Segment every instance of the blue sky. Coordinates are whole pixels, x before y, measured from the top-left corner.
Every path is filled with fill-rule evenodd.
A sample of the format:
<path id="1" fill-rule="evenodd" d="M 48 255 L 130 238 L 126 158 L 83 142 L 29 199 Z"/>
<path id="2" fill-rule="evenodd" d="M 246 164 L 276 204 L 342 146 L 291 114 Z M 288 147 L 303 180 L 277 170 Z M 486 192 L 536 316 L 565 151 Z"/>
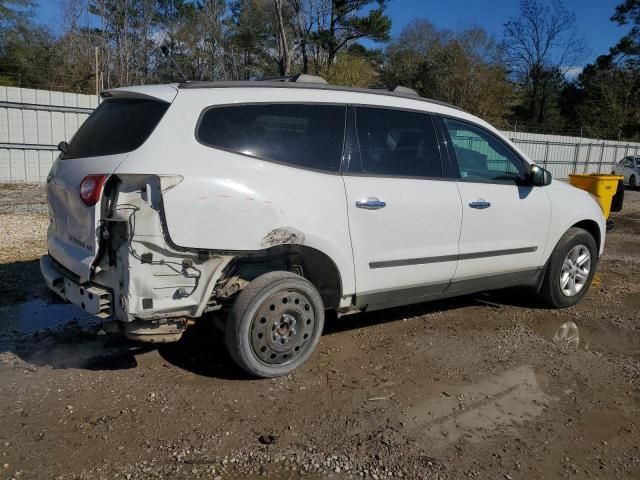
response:
<path id="1" fill-rule="evenodd" d="M 448 4 L 440 0 L 390 0 L 388 12 L 393 22 L 393 33 L 397 34 L 407 23 L 416 18 L 426 18 L 438 26 L 454 30 L 473 25 L 481 26 L 501 39 L 504 24 L 510 17 L 518 16 L 520 0 L 454 0 Z M 594 60 L 597 56 L 608 53 L 610 47 L 614 45 L 629 29 L 618 25 L 610 20 L 615 8 L 623 0 L 564 0 L 565 7 L 576 14 L 576 21 L 580 32 L 584 35 L 591 50 L 590 60 Z"/>
<path id="2" fill-rule="evenodd" d="M 441 0 L 390 0 L 388 10 L 393 22 L 393 34 L 397 34 L 410 21 L 417 18 L 426 18 L 439 27 L 453 30 L 473 25 L 481 26 L 500 38 L 503 30 L 503 25 L 508 18 L 518 14 L 520 0 L 455 0 L 448 3 Z M 605 54 L 628 29 L 617 25 L 609 20 L 615 8 L 623 0 L 564 0 L 566 8 L 575 13 L 580 31 L 585 37 L 592 53 L 587 61 L 593 61 L 598 55 Z M 40 0 L 37 12 L 39 20 L 57 31 L 62 18 L 62 0 Z"/>

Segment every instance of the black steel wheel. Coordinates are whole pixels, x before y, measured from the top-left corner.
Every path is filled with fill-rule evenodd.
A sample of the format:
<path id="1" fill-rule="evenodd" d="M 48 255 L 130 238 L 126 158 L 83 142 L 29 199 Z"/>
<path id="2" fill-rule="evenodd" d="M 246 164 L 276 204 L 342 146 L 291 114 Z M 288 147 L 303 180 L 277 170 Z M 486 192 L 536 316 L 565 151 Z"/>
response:
<path id="1" fill-rule="evenodd" d="M 231 310 L 225 329 L 226 342 L 231 355 L 238 365 L 250 374 L 260 377 L 268 378 L 287 374 L 304 363 L 314 351 L 321 335 L 324 322 L 324 308 L 320 295 L 312 284 L 302 277 L 288 272 L 271 272 L 255 279 L 239 294 Z"/>

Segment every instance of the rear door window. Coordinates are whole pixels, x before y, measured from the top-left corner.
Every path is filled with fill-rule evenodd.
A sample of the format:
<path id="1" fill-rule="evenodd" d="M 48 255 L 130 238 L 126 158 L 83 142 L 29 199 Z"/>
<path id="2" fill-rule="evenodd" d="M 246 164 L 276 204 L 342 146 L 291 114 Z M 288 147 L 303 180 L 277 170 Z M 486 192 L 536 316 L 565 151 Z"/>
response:
<path id="1" fill-rule="evenodd" d="M 365 107 L 356 107 L 356 134 L 360 155 L 360 163 L 352 162 L 349 171 L 380 176 L 421 177 L 442 177 L 442 168 L 437 141 L 431 117 L 423 113 L 383 108 Z"/>
<path id="2" fill-rule="evenodd" d="M 336 172 L 340 170 L 344 138 L 346 106 L 315 104 L 253 104 L 215 107 L 211 107 L 202 114 L 197 130 L 197 139 L 205 145 L 235 153 L 305 168 Z"/>
<path id="3" fill-rule="evenodd" d="M 85 121 L 70 141 L 66 154 L 61 155 L 61 159 L 77 158 L 110 155 L 125 153 L 135 150 L 143 144 L 157 125 L 168 108 L 170 104 L 162 101 L 142 99 L 119 99 L 113 98 L 104 101 Z"/>

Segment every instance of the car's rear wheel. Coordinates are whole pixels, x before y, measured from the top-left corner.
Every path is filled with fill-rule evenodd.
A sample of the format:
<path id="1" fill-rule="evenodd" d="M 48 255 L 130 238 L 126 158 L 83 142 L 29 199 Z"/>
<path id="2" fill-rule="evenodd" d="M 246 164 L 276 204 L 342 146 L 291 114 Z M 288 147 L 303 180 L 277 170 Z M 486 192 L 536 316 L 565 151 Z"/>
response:
<path id="1" fill-rule="evenodd" d="M 630 176 L 629 185 L 631 188 L 636 188 L 637 186 L 637 180 L 635 175 Z"/>
<path id="2" fill-rule="evenodd" d="M 598 254 L 596 242 L 591 234 L 583 229 L 574 227 L 568 230 L 559 241 L 549 260 L 541 288 L 540 295 L 546 304 L 554 308 L 565 308 L 577 304 L 587 292 L 596 269 Z"/>
<path id="3" fill-rule="evenodd" d="M 266 378 L 284 375 L 299 367 L 311 356 L 319 341 L 324 326 L 324 308 L 322 300 L 315 287 L 304 278 L 289 272 L 271 272 L 256 278 L 239 294 L 231 309 L 225 329 L 225 336 L 228 349 L 233 359 L 242 369 L 255 376 Z"/>

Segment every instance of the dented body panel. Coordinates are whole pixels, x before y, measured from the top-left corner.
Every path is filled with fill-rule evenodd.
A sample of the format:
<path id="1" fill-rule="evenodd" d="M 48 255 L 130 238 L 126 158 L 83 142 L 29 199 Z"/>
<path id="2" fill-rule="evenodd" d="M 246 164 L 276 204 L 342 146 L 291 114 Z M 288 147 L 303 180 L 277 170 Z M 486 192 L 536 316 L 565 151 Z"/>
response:
<path id="1" fill-rule="evenodd" d="M 111 293 L 111 315 L 118 320 L 129 322 L 136 320 L 157 320 L 179 317 L 199 317 L 210 305 L 210 295 L 215 281 L 221 270 L 234 257 L 175 250 L 165 239 L 161 214 L 161 178 L 154 176 L 119 176 L 117 190 L 113 193 L 112 204 L 104 215 L 100 232 L 104 240 L 94 267 L 90 282 L 75 281 L 85 286 L 86 291 L 92 286 L 109 289 Z M 77 304 L 82 304 L 79 296 L 69 294 L 69 285 L 64 285 L 56 290 L 64 298 Z M 49 268 L 45 275 L 51 285 L 56 282 L 49 279 L 57 273 Z M 50 254 L 55 262 L 59 263 L 55 254 Z M 72 280 L 64 278 L 65 284 Z M 58 271 L 62 279 L 64 272 Z"/>
<path id="2" fill-rule="evenodd" d="M 112 287 L 117 300 L 114 313 L 117 319 L 128 321 L 185 316 L 194 317 L 201 315 L 206 306 L 211 289 L 212 277 L 229 261 L 228 257 L 175 250 L 167 241 L 164 234 L 162 216 L 161 179 L 156 176 L 131 176 L 119 175 L 119 184 L 113 198 L 113 205 L 105 218 L 106 230 L 109 241 L 96 268 L 95 283 Z"/>
<path id="3" fill-rule="evenodd" d="M 48 233 L 48 250 L 57 260 L 77 276 L 81 282 L 89 280 L 92 265 L 98 252 L 98 231 L 101 214 L 100 203 L 93 206 L 85 205 L 79 195 L 80 183 L 86 175 L 99 173 L 111 174 L 126 157 L 126 154 L 109 156 L 56 161 L 53 166 L 51 178 L 47 185 L 47 194 L 50 222 Z"/>

